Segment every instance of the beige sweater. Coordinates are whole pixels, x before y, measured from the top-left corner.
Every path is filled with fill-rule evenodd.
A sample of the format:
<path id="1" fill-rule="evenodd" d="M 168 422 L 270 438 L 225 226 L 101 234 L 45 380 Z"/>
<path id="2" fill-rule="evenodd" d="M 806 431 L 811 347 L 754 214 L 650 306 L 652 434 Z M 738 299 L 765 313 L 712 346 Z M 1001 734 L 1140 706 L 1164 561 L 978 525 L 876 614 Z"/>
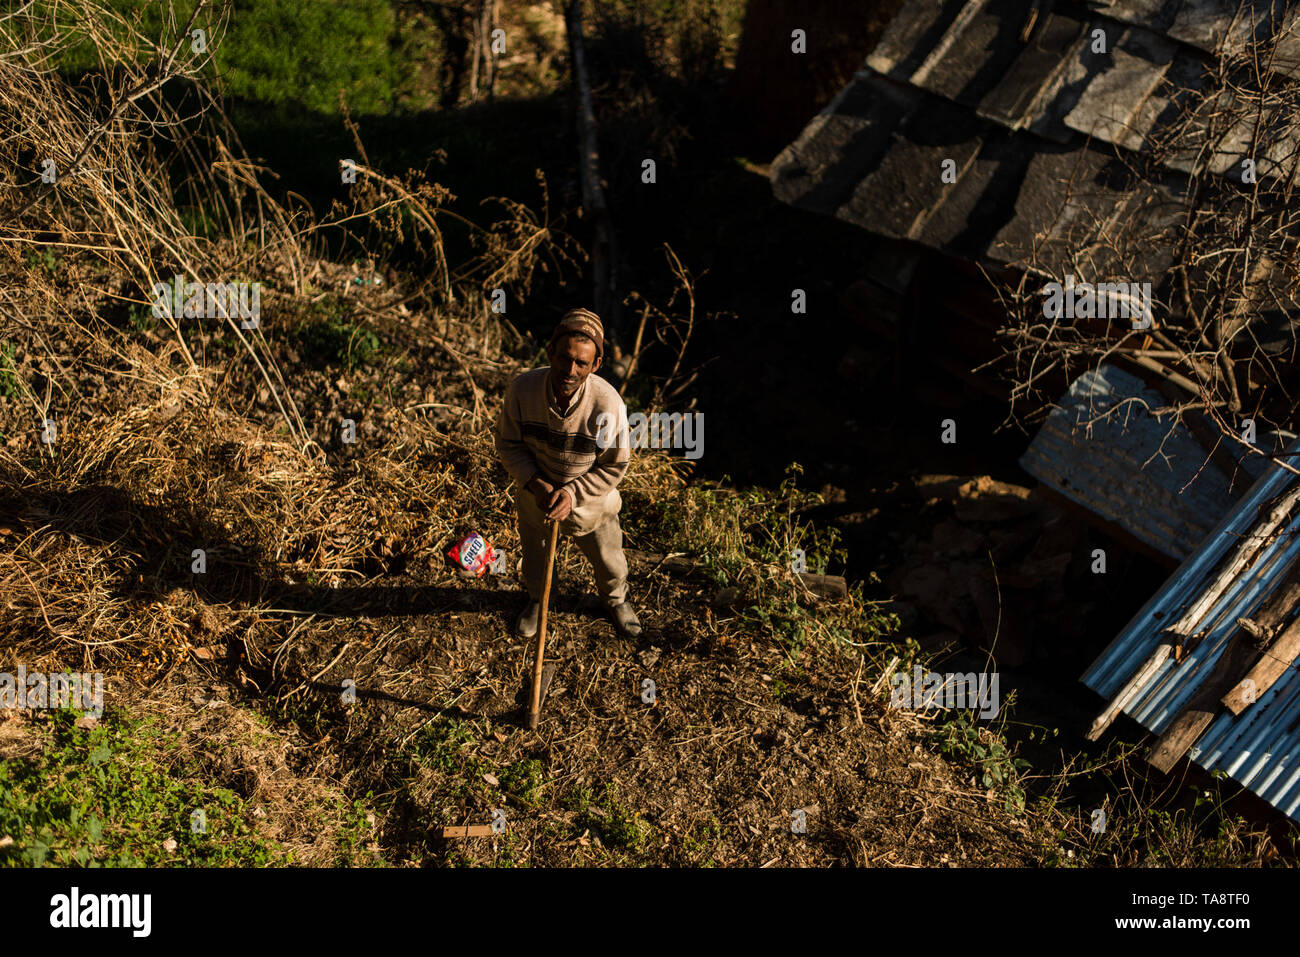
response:
<path id="1" fill-rule="evenodd" d="M 553 485 L 567 489 L 574 498 L 573 523 L 564 523 L 588 531 L 600 525 L 619 510 L 621 503 L 616 487 L 626 473 L 630 459 L 626 406 L 612 385 L 595 374 L 589 376 L 562 417 L 550 405 L 549 366 L 516 376 L 509 386 L 497 424 L 496 443 L 497 456 L 521 489 L 538 474 Z"/>

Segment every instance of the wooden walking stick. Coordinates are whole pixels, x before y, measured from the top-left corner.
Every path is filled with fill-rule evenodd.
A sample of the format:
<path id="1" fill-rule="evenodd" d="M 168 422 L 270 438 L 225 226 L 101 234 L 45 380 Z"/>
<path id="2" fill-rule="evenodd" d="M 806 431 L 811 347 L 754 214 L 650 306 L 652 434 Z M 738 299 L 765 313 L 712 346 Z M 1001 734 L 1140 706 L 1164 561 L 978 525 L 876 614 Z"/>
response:
<path id="1" fill-rule="evenodd" d="M 550 522 L 550 532 L 548 544 L 544 580 L 540 608 L 539 628 L 536 648 L 528 725 L 530 730 L 535 730 L 539 721 L 543 663 L 547 629 L 547 615 L 553 572 L 553 568 L 558 536 L 558 522 Z"/>

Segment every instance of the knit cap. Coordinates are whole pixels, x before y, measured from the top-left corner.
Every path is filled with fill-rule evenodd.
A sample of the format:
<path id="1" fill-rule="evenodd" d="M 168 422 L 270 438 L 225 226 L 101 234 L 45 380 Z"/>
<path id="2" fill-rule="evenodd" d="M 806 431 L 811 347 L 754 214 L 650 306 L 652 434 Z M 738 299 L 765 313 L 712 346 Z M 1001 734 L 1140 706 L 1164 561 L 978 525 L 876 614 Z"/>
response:
<path id="1" fill-rule="evenodd" d="M 547 346 L 553 345 L 562 335 L 574 332 L 581 333 L 589 337 L 594 341 L 598 358 L 603 356 L 605 346 L 602 322 L 595 313 L 583 308 L 576 308 L 565 313 L 557 324 Z"/>

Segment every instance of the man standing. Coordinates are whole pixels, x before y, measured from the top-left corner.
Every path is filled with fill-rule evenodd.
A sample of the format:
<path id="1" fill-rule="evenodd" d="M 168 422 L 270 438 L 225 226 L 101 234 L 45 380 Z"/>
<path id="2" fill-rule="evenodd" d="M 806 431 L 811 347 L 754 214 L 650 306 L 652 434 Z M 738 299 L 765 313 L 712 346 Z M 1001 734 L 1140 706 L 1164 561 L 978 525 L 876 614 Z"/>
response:
<path id="1" fill-rule="evenodd" d="M 548 343 L 549 366 L 518 375 L 509 385 L 496 430 L 496 453 L 516 483 L 517 526 L 523 557 L 523 576 L 529 598 L 515 628 L 521 637 L 533 637 L 538 629 L 549 521 L 560 522 L 560 531 L 571 536 L 593 567 L 597 591 L 620 634 L 637 638 L 642 629 L 627 596 L 627 568 L 618 516 L 622 500 L 617 488 L 630 462 L 626 406 L 612 385 L 594 374 L 600 367 L 605 345 L 601 320 L 588 309 L 572 309 L 561 318 Z M 598 447 L 599 424 L 617 421 L 619 439 L 607 448 Z"/>

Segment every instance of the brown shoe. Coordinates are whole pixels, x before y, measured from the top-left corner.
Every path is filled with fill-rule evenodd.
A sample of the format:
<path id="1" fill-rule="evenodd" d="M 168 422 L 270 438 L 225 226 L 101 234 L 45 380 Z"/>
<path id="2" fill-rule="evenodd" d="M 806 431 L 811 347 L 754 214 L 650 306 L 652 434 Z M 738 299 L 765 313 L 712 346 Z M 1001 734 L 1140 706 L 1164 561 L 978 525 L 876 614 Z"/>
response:
<path id="1" fill-rule="evenodd" d="M 609 609 L 609 613 L 616 629 L 623 636 L 629 638 L 638 638 L 642 633 L 642 627 L 630 603 L 624 602 Z"/>

